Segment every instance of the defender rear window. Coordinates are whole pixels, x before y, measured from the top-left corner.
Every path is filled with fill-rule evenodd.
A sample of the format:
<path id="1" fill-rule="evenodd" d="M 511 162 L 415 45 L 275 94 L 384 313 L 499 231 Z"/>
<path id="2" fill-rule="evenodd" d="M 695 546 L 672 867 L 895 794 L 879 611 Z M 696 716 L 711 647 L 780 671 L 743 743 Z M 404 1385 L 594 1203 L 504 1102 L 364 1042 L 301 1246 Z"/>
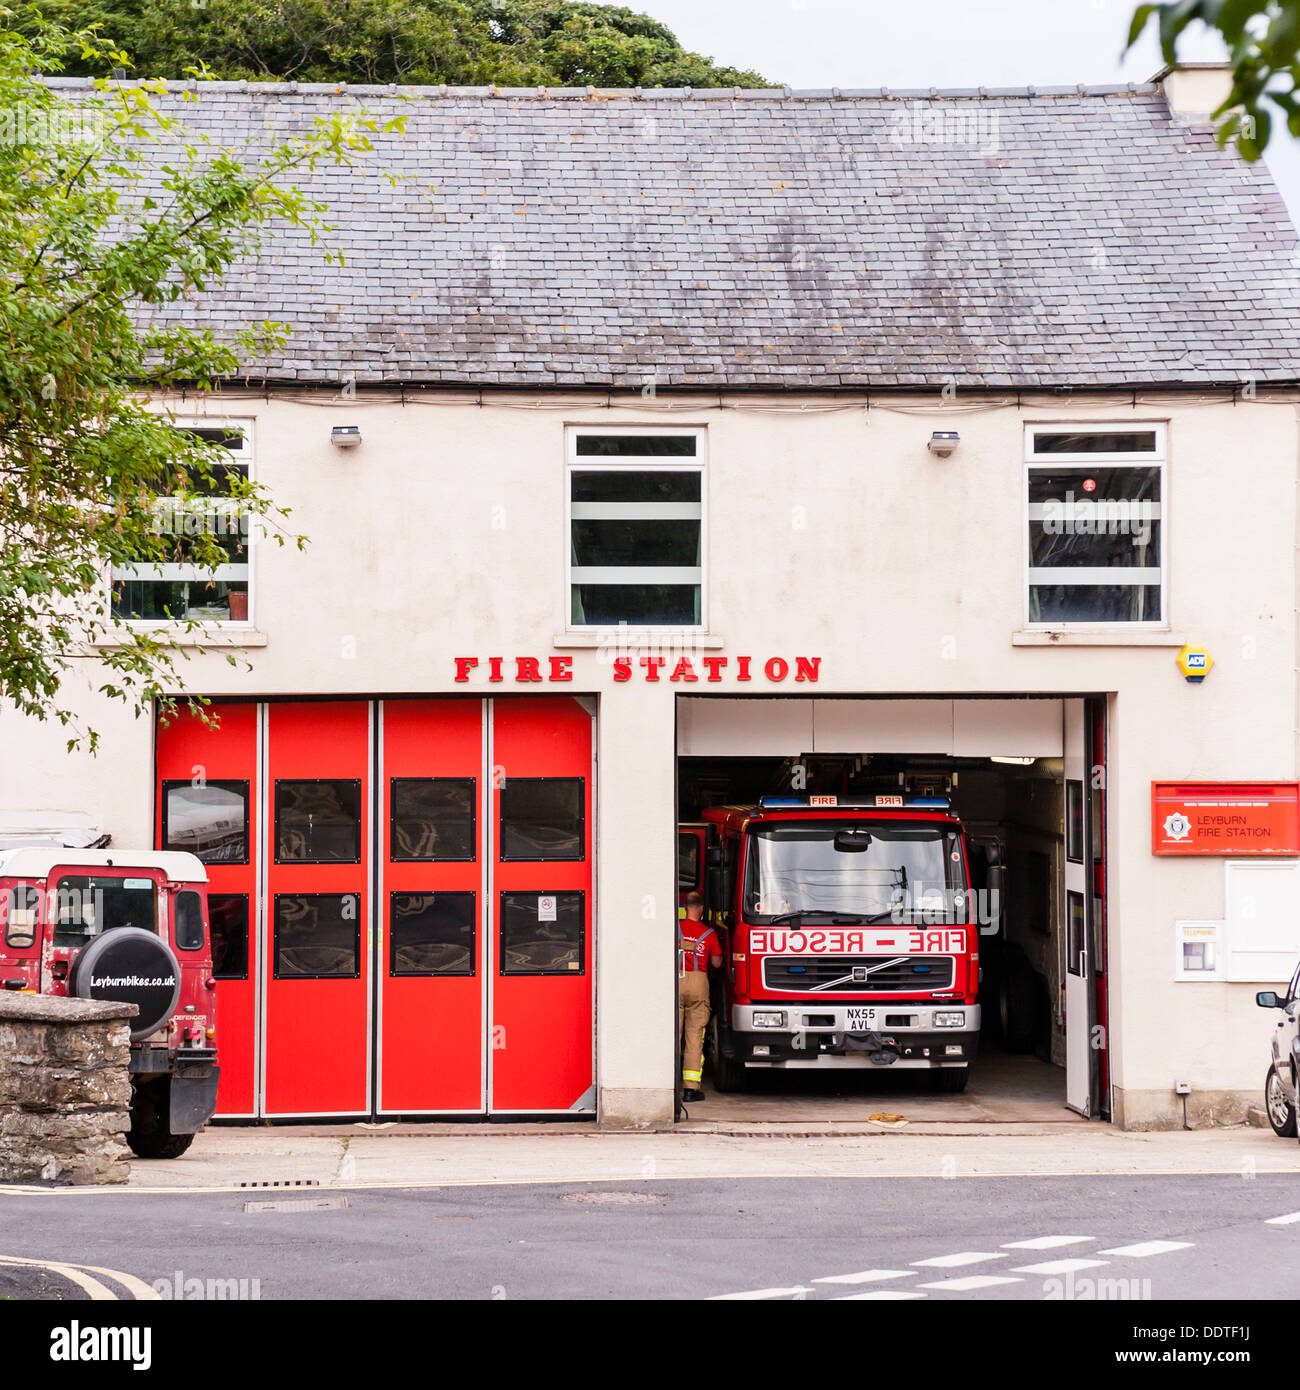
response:
<path id="1" fill-rule="evenodd" d="M 176 894 L 174 905 L 174 936 L 176 948 L 187 951 L 199 950 L 204 943 L 202 904 L 200 895 L 192 890 L 182 890 Z"/>
<path id="2" fill-rule="evenodd" d="M 31 885 L 19 884 L 10 889 L 8 903 L 5 936 L 5 945 L 17 949 L 28 949 L 35 945 L 36 924 L 39 905 L 39 891 Z"/>
<path id="3" fill-rule="evenodd" d="M 59 878 L 54 894 L 54 947 L 78 947 L 87 944 L 102 932 L 125 926 L 135 926 L 157 933 L 157 894 L 154 880 L 142 877 L 69 876 Z"/>

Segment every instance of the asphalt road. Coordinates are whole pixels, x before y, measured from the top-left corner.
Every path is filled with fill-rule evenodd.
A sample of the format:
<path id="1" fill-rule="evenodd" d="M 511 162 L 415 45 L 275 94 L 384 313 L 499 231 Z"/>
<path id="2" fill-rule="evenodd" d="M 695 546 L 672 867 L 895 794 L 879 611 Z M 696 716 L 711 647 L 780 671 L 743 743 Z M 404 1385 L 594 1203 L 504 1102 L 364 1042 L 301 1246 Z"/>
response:
<path id="1" fill-rule="evenodd" d="M 1300 1192 L 1292 1175 L 1238 1176 L 649 1180 L 641 1183 L 461 1187 L 437 1190 L 265 1190 L 242 1193 L 0 1194 L 0 1295 L 86 1298 L 86 1277 L 121 1298 L 133 1295 L 118 1273 L 187 1293 L 218 1290 L 263 1299 L 691 1299 L 744 1295 L 778 1299 L 1003 1300 L 1084 1299 L 1293 1299 L 1300 1284 Z M 83 1275 L 53 1278 L 45 1261 Z M 13 1257 L 43 1262 L 29 1267 L 3 1263 Z M 267 1203 L 291 1208 L 246 1210 Z"/>

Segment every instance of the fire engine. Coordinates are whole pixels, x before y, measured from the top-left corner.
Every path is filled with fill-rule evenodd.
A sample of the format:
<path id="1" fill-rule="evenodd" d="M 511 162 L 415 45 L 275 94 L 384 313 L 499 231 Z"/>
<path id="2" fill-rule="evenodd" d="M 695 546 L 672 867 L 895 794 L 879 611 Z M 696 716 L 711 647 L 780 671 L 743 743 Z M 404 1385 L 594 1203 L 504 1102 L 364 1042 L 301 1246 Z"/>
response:
<path id="1" fill-rule="evenodd" d="M 721 1092 L 741 1089 L 751 1070 L 882 1066 L 925 1071 L 937 1091 L 964 1091 L 980 1033 L 978 919 L 963 828 L 944 797 L 881 796 L 848 801 L 829 796 L 764 798 L 758 805 L 707 807 L 706 910 L 724 942 L 724 964 L 708 1040 L 714 1083 Z M 989 869 L 990 896 L 1001 895 L 1001 868 Z"/>
<path id="2" fill-rule="evenodd" d="M 0 989 L 130 1003 L 139 1010 L 130 1027 L 131 1123 L 127 1144 L 140 1157 L 173 1158 L 184 1152 L 215 1109 L 219 1073 L 215 1040 L 215 993 L 206 896 L 207 872 L 198 857 L 186 852 L 137 852 L 29 847 L 0 851 Z"/>

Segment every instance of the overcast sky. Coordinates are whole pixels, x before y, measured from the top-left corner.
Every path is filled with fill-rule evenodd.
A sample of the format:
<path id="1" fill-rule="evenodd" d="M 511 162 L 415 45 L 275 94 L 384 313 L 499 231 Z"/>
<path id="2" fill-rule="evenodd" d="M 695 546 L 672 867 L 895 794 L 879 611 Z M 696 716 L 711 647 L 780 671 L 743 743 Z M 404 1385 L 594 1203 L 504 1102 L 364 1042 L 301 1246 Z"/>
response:
<path id="1" fill-rule="evenodd" d="M 964 87 L 1145 81 L 1161 68 L 1160 56 L 1152 28 L 1125 61 L 1121 53 L 1136 0 L 852 0 L 620 0 L 668 25 L 686 47 L 724 64 L 755 69 L 772 81 L 796 87 Z M 1287 200 L 1293 222 L 1300 222 L 1300 149 L 1276 120 L 1267 158 Z M 1200 61 L 1221 59 L 1224 52 L 1212 35 L 1193 29 L 1180 47 L 1181 58 Z"/>

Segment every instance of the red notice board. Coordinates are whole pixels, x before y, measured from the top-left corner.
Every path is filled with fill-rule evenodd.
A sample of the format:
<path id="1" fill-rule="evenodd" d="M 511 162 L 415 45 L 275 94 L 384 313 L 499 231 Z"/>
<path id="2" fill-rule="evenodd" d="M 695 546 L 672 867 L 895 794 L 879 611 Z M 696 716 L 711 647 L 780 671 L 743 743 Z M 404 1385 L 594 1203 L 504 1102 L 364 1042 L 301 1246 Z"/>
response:
<path id="1" fill-rule="evenodd" d="M 1300 783 L 1224 783 L 1152 782 L 1152 853 L 1156 855 L 1300 855 Z"/>

